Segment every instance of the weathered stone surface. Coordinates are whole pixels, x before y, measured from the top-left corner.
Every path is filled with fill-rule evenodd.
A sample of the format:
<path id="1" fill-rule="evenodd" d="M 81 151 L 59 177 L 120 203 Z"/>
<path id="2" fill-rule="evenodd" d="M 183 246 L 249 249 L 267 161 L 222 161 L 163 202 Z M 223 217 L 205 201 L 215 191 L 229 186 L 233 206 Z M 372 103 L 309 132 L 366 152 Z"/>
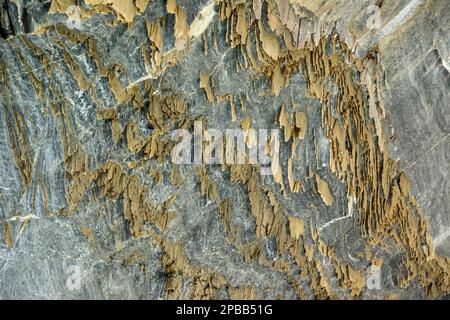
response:
<path id="1" fill-rule="evenodd" d="M 449 137 L 449 2 L 445 0 L 359 1 L 311 0 L 196 1 L 0 0 L 0 277 L 0 298 L 62 299 L 326 299 L 372 299 L 447 298 L 450 292 Z M 170 154 L 177 142 L 170 139 L 174 129 L 194 130 L 194 121 L 201 121 L 204 129 L 280 129 L 279 163 L 272 159 L 271 175 L 261 175 L 259 164 L 175 164 Z"/>

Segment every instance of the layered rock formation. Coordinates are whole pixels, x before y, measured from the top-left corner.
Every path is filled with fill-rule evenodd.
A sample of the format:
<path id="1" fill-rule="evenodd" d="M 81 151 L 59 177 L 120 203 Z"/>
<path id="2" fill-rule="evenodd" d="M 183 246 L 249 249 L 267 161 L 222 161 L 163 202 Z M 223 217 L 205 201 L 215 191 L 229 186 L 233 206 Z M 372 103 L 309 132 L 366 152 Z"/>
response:
<path id="1" fill-rule="evenodd" d="M 349 1 L 327 0 L 215 0 L 120 0 L 0 0 L 0 298 L 67 299 L 370 299 L 448 298 L 450 292 L 449 135 L 449 2 L 445 0 L 358 0 Z M 194 130 L 195 125 L 222 130 L 243 127 L 250 148 L 252 129 L 280 129 L 278 161 L 272 161 L 270 175 L 262 175 L 259 164 L 175 164 L 172 158 L 174 129 Z"/>

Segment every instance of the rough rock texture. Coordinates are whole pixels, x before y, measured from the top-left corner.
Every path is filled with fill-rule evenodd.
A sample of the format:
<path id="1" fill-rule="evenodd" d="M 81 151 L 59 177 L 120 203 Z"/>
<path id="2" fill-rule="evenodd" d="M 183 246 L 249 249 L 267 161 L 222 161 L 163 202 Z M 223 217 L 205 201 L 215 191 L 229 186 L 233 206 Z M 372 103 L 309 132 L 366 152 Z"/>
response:
<path id="1" fill-rule="evenodd" d="M 448 298 L 450 293 L 450 173 L 449 50 L 449 0 L 252 0 L 167 0 L 0 0 L 0 298 L 46 299 L 219 299 L 373 299 Z M 173 129 L 194 130 L 194 121 L 202 121 L 204 128 L 280 129 L 280 160 L 271 162 L 272 175 L 262 175 L 258 165 L 175 165 L 171 160 Z"/>

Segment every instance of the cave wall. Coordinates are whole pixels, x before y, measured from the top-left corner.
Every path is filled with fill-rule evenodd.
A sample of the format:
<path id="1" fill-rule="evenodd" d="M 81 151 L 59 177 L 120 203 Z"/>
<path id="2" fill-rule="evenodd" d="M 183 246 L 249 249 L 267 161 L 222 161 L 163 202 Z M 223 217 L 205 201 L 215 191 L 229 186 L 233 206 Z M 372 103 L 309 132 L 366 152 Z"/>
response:
<path id="1" fill-rule="evenodd" d="M 127 299 L 401 299 L 447 298 L 450 290 L 449 173 L 448 53 L 449 1 L 359 1 L 255 0 L 251 1 L 67 0 L 40 1 L 2 0 L 0 8 L 0 288 L 0 298 Z M 279 129 L 279 154 L 265 175 L 258 164 L 174 164 L 171 156 L 176 143 L 171 137 L 173 130 L 185 129 L 192 133 L 199 122 L 205 130 L 245 129 L 247 147 L 251 147 L 251 129 Z"/>

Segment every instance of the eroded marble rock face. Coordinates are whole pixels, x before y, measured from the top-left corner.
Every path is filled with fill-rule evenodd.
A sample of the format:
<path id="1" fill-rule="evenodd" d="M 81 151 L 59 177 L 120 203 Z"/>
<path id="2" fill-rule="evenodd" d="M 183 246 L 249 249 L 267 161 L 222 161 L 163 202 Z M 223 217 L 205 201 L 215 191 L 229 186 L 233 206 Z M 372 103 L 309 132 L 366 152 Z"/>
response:
<path id="1" fill-rule="evenodd" d="M 0 0 L 0 298 L 46 299 L 255 299 L 368 299 L 447 298 L 450 292 L 449 135 L 449 0 L 356 1 L 264 0 L 243 1 L 123 0 Z M 243 129 L 244 163 L 225 161 L 228 149 L 219 143 L 214 155 L 225 149 L 223 159 L 217 164 L 206 164 L 206 152 L 214 140 L 198 142 L 199 136 L 219 131 L 224 137 L 228 129 Z M 177 129 L 192 137 L 192 163 L 177 164 L 173 157 L 180 141 L 172 138 Z M 251 151 L 263 140 L 261 150 L 272 156 L 267 166 L 251 159 Z M 267 140 L 257 134 L 268 129 Z"/>

